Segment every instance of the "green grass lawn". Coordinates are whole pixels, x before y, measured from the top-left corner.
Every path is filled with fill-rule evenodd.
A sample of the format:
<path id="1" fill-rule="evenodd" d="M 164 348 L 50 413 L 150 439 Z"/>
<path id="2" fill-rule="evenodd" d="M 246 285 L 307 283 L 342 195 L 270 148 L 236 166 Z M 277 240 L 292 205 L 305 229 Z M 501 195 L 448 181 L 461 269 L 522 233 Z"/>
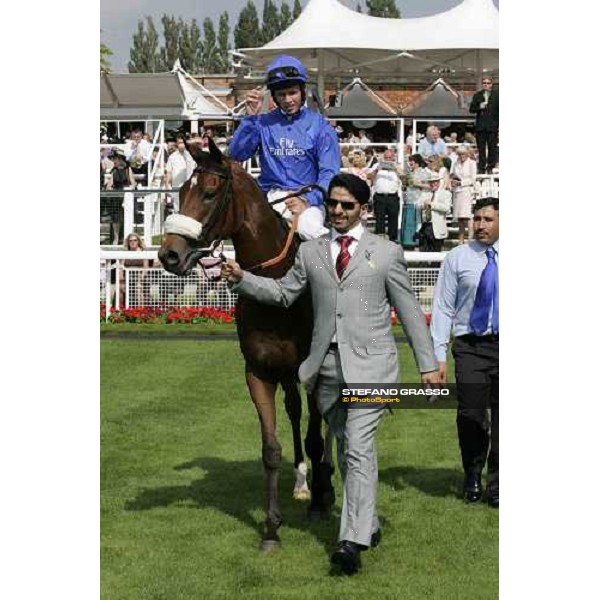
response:
<path id="1" fill-rule="evenodd" d="M 259 532 L 265 515 L 259 424 L 244 384 L 242 359 L 236 341 L 148 340 L 102 340 L 101 345 L 101 575 L 103 600 L 280 599 L 346 599 L 359 598 L 395 599 L 486 600 L 498 597 L 498 513 L 483 505 L 466 507 L 458 497 L 462 481 L 455 427 L 455 413 L 451 410 L 397 410 L 383 419 L 377 437 L 380 477 L 378 504 L 384 536 L 380 547 L 363 554 L 363 572 L 352 578 L 329 577 L 329 556 L 336 544 L 338 517 L 324 523 L 309 523 L 305 517 L 306 504 L 292 500 L 293 476 L 291 433 L 282 403 L 279 398 L 279 430 L 284 456 L 280 490 L 284 520 L 281 549 L 265 556 L 258 551 Z M 418 381 L 411 352 L 403 343 L 400 347 L 404 381 Z M 338 515 L 342 482 L 336 480 Z"/>

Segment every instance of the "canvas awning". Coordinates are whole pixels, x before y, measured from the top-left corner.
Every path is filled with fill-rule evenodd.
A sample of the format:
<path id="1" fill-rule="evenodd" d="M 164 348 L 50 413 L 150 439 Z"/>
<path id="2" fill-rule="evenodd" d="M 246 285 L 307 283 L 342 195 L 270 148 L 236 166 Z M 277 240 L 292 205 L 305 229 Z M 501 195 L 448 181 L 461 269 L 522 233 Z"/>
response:
<path id="1" fill-rule="evenodd" d="M 340 106 L 331 106 L 325 111 L 328 117 L 334 119 L 359 119 L 394 120 L 398 118 L 398 114 L 379 96 L 358 78 L 356 78 L 343 90 L 339 96 L 341 102 Z"/>
<path id="2" fill-rule="evenodd" d="M 171 120 L 194 119 L 224 119 L 231 118 L 231 113 L 223 103 L 213 98 L 206 98 L 207 93 L 202 90 L 180 71 L 175 69 L 169 73 L 149 73 L 115 74 L 100 73 L 100 120 L 128 120 L 164 119 Z"/>
<path id="3" fill-rule="evenodd" d="M 494 75 L 498 70 L 499 22 L 498 10 L 491 0 L 466 0 L 452 9 L 427 17 L 394 19 L 373 17 L 354 11 L 334 0 L 310 0 L 296 21 L 276 38 L 262 47 L 238 49 L 244 63 L 260 69 L 280 53 L 289 53 L 301 59 L 311 69 L 330 76 L 354 75 L 369 76 L 401 76 L 414 79 L 425 76 L 431 78 L 432 74 L 447 73 L 446 77 L 454 75 L 478 77 L 483 71 Z"/>
<path id="4" fill-rule="evenodd" d="M 435 119 L 474 118 L 474 115 L 470 114 L 462 96 L 457 92 L 442 79 L 438 79 L 422 94 L 415 100 L 401 109 L 402 116 L 411 118 L 426 119 Z"/>

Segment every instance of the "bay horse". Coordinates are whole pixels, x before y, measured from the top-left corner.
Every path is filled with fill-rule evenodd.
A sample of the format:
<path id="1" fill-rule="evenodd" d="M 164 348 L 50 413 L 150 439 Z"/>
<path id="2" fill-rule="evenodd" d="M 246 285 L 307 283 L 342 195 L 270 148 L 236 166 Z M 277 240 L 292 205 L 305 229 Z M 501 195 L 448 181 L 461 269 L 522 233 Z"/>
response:
<path id="1" fill-rule="evenodd" d="M 240 164 L 225 157 L 209 137 L 209 152 L 188 148 L 197 163 L 195 171 L 180 189 L 180 212 L 166 218 L 164 238 L 158 255 L 165 270 L 180 276 L 186 275 L 224 239 L 232 239 L 237 261 L 241 266 L 265 277 L 281 278 L 293 264 L 300 241 L 283 218 L 269 205 L 261 189 Z M 275 394 L 278 383 L 282 386 L 285 397 L 285 407 L 292 425 L 294 452 L 294 465 L 297 469 L 304 464 L 300 428 L 302 401 L 298 388 L 297 377 L 299 365 L 308 355 L 312 333 L 312 311 L 310 294 L 305 294 L 289 308 L 273 307 L 239 296 L 236 303 L 236 323 L 240 347 L 244 358 L 246 383 L 260 421 L 262 444 L 262 460 L 267 480 L 267 514 L 260 547 L 263 551 L 275 548 L 281 543 L 277 533 L 282 521 L 278 498 L 278 482 L 281 459 L 281 446 L 277 438 Z M 308 394 L 309 419 L 304 448 L 312 466 L 310 515 L 315 518 L 326 515 L 334 501 L 331 460 L 323 461 L 325 445 L 321 433 L 321 418 L 314 396 Z"/>

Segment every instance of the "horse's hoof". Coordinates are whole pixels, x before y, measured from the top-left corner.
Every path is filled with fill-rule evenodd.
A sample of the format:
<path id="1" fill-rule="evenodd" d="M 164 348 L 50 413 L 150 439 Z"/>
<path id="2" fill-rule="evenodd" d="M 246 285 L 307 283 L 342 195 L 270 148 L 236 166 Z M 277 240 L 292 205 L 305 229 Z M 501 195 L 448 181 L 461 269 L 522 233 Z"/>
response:
<path id="1" fill-rule="evenodd" d="M 259 548 L 262 552 L 270 552 L 279 549 L 282 543 L 278 540 L 268 539 L 262 539 L 260 543 Z"/>
<path id="2" fill-rule="evenodd" d="M 310 500 L 311 496 L 307 481 L 307 467 L 306 463 L 302 462 L 294 470 L 296 478 L 293 494 L 293 498 L 301 501 Z"/>
<path id="3" fill-rule="evenodd" d="M 295 488 L 293 492 L 293 497 L 295 500 L 302 501 L 307 501 L 311 499 L 311 494 L 310 490 L 306 487 L 304 488 Z"/>

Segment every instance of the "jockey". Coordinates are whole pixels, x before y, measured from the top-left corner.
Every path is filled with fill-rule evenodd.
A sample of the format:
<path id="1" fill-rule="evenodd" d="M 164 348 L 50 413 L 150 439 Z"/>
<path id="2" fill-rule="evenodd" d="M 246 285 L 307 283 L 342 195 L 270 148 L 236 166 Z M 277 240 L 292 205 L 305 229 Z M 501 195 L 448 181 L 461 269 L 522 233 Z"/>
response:
<path id="1" fill-rule="evenodd" d="M 277 108 L 267 114 L 259 114 L 263 103 L 263 92 L 258 88 L 251 90 L 246 97 L 246 115 L 234 135 L 229 148 L 230 157 L 240 161 L 246 160 L 258 151 L 261 169 L 258 183 L 270 201 L 282 198 L 293 191 L 309 184 L 315 183 L 326 189 L 334 175 L 339 172 L 341 161 L 337 135 L 326 119 L 321 115 L 307 108 L 305 104 L 306 96 L 307 69 L 302 62 L 292 56 L 280 55 L 267 66 L 266 86 L 270 91 Z M 320 190 L 316 189 L 272 206 L 287 219 L 291 219 L 293 215 L 298 214 L 298 233 L 303 240 L 319 237 L 328 231 L 324 226 L 324 199 Z"/>

